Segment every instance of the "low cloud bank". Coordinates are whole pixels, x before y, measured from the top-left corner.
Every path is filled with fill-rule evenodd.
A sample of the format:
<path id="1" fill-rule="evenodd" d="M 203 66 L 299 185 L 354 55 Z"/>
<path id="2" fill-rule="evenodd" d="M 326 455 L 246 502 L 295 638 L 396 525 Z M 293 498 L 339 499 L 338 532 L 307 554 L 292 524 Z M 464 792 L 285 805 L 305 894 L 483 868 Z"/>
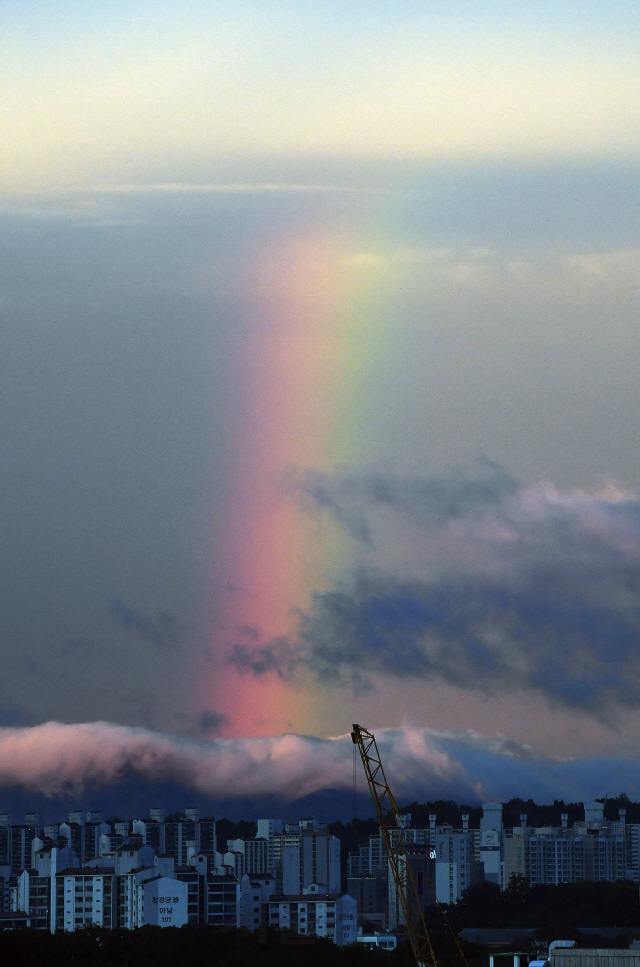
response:
<path id="1" fill-rule="evenodd" d="M 329 740 L 291 734 L 262 738 L 196 740 L 103 722 L 66 725 L 53 721 L 29 728 L 7 728 L 0 730 L 0 786 L 20 785 L 49 795 L 71 792 L 78 795 L 86 785 L 109 785 L 134 772 L 154 782 L 174 781 L 217 799 L 271 794 L 289 801 L 325 789 L 349 789 L 352 781 L 352 743 L 349 735 Z M 440 749 L 434 738 L 424 731 L 383 732 L 382 742 L 388 753 L 390 773 L 398 787 L 409 786 L 419 764 L 420 782 L 443 791 L 456 783 L 466 785 L 459 765 Z"/>
<path id="2" fill-rule="evenodd" d="M 349 735 L 326 739 L 298 735 L 201 741 L 101 722 L 66 725 L 53 721 L 29 728 L 0 729 L 0 789 L 17 786 L 49 796 L 82 795 L 83 790 L 111 786 L 136 774 L 149 782 L 175 782 L 215 800 L 246 799 L 271 795 L 286 803 L 323 790 L 350 790 L 352 781 L 352 743 Z M 378 729 L 376 735 L 390 785 L 399 800 L 449 798 L 470 804 L 486 799 L 533 798 L 539 801 L 592 799 L 595 795 L 616 795 L 624 790 L 631 798 L 640 797 L 640 757 L 618 757 L 561 761 L 538 755 L 533 749 L 508 739 L 482 737 L 472 733 L 445 733 L 407 726 L 400 729 Z M 364 779 L 360 773 L 359 785 L 364 789 Z"/>

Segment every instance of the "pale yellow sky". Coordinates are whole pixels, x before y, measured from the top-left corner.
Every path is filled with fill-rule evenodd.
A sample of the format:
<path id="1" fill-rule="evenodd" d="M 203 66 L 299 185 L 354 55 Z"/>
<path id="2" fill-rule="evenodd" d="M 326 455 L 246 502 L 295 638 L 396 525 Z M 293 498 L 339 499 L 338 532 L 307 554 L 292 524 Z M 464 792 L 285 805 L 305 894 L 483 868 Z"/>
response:
<path id="1" fill-rule="evenodd" d="M 7 191 L 45 189 L 69 184 L 152 180 L 157 170 L 170 171 L 173 180 L 186 180 L 207 161 L 229 156 L 304 155 L 439 159 L 586 158 L 626 158 L 637 155 L 640 142 L 639 52 L 630 35 L 612 28 L 575 32 L 558 23 L 498 22 L 488 6 L 485 21 L 467 22 L 441 13 L 429 20 L 396 12 L 387 22 L 357 16 L 352 4 L 339 15 L 329 4 L 296 19 L 286 3 L 258 15 L 250 3 L 234 13 L 225 3 L 209 9 L 190 3 L 191 17 L 179 18 L 173 5 L 161 5 L 154 17 L 148 4 L 133 4 L 128 15 L 93 21 L 72 3 L 67 31 L 63 22 L 26 20 L 11 22 L 0 46 L 0 137 L 4 146 L 0 163 L 0 189 Z"/>

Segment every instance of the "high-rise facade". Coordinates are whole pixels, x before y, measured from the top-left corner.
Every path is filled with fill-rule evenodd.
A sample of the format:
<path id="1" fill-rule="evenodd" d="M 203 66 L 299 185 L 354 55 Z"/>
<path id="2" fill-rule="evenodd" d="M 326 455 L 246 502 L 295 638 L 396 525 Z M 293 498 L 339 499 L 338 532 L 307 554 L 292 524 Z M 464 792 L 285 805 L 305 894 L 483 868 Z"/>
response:
<path id="1" fill-rule="evenodd" d="M 435 857 L 435 888 L 438 901 L 442 903 L 454 903 L 469 886 L 483 879 L 483 871 L 479 862 L 474 859 L 474 844 L 468 830 L 459 830 L 441 829 L 436 832 L 434 849 Z"/>
<path id="2" fill-rule="evenodd" d="M 321 886 L 327 893 L 335 895 L 340 893 L 341 878 L 340 863 L 340 841 L 323 826 L 303 827 L 298 835 L 298 841 L 284 846 L 282 850 L 282 893 L 296 895 L 314 884 Z"/>
<path id="3" fill-rule="evenodd" d="M 640 880 L 639 858 L 640 825 L 627 823 L 625 810 L 621 809 L 618 821 L 604 821 L 602 802 L 585 803 L 585 819 L 568 826 L 566 813 L 561 815 L 562 825 L 557 827 L 547 826 L 535 828 L 527 826 L 526 815 L 521 816 L 521 826 L 503 831 L 503 869 L 502 884 L 505 888 L 513 875 L 525 877 L 531 885 L 564 883 L 588 880 L 602 880 L 611 882 L 622 879 Z"/>

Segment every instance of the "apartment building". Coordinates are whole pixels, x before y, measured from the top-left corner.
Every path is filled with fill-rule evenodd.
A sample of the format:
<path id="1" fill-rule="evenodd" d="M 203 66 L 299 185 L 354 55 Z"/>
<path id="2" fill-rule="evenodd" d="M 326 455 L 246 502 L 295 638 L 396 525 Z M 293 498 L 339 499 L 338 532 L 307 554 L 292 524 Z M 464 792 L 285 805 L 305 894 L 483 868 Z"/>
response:
<path id="1" fill-rule="evenodd" d="M 206 881 L 205 922 L 217 926 L 240 926 L 240 882 L 236 877 L 229 874 L 211 874 Z"/>
<path id="2" fill-rule="evenodd" d="M 242 871 L 239 875 L 248 874 L 252 876 L 261 876 L 271 872 L 271 853 L 269 841 L 260 837 L 250 839 L 227 840 L 227 851 L 242 856 Z"/>
<path id="3" fill-rule="evenodd" d="M 255 931 L 264 923 L 268 923 L 268 908 L 269 902 L 275 891 L 275 879 L 270 873 L 260 876 L 243 876 L 240 886 L 240 925 Z"/>
<path id="4" fill-rule="evenodd" d="M 484 867 L 482 862 L 474 859 L 475 845 L 467 830 L 457 830 L 440 828 L 435 835 L 435 845 L 433 849 L 435 873 L 435 891 L 438 902 L 445 903 L 452 903 L 458 900 L 469 886 L 484 880 Z"/>
<path id="5" fill-rule="evenodd" d="M 304 935 L 313 935 L 326 937 L 340 946 L 355 942 L 357 934 L 357 905 L 355 899 L 347 894 L 329 895 L 316 884 L 311 884 L 299 895 L 273 897 L 269 903 L 269 921 L 270 925 Z"/>
<path id="6" fill-rule="evenodd" d="M 115 926 L 116 875 L 113 868 L 99 868 L 80 867 L 63 870 L 51 878 L 55 883 L 55 894 L 51 897 L 52 923 L 55 915 L 55 925 L 52 929 L 61 929 L 70 932 L 91 925 L 99 926 L 109 929 Z"/>
<path id="7" fill-rule="evenodd" d="M 178 865 L 187 865 L 189 860 L 189 852 L 212 852 L 216 850 L 216 841 L 215 820 L 211 818 L 201 819 L 199 811 L 196 807 L 187 807 L 183 813 L 165 817 L 164 811 L 157 806 L 150 810 L 149 820 L 136 820 L 132 823 L 131 834 L 141 837 L 143 843 L 152 847 L 157 854 L 171 854 Z"/>
<path id="8" fill-rule="evenodd" d="M 429 848 L 425 849 L 423 845 L 412 844 L 407 847 L 407 862 L 400 864 L 400 870 L 403 874 L 403 887 L 405 894 L 409 896 L 410 907 L 412 917 L 416 916 L 418 912 L 414 907 L 414 897 L 408 883 L 410 875 L 415 885 L 419 906 L 423 913 L 436 902 L 436 861 L 433 849 Z M 406 925 L 401 899 L 395 879 L 392 874 L 389 865 L 388 878 L 388 925 L 391 930 Z"/>
<path id="9" fill-rule="evenodd" d="M 503 832 L 503 862 L 502 885 L 506 888 L 512 875 L 525 876 L 531 885 L 564 883 L 588 880 L 603 880 L 611 882 L 620 879 L 639 881 L 638 850 L 640 826 L 626 824 L 626 810 L 621 809 L 618 821 L 604 821 L 602 802 L 585 803 L 585 819 L 568 827 L 568 814 L 561 814 L 561 825 L 556 827 L 548 826 L 533 828 L 528 826 L 525 813 L 520 818 L 520 826 Z"/>

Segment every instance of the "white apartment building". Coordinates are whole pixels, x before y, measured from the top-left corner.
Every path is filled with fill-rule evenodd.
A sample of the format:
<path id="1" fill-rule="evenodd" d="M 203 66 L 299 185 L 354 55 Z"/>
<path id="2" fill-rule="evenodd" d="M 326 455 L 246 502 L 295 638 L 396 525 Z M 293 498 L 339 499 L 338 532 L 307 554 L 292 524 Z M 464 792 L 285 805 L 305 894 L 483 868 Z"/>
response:
<path id="1" fill-rule="evenodd" d="M 326 937 L 340 946 L 355 942 L 357 935 L 357 904 L 354 898 L 346 894 L 331 896 L 322 891 L 318 884 L 312 884 L 299 895 L 274 897 L 269 904 L 269 923 L 273 926 L 282 929 L 288 929 L 297 934 Z"/>
<path id="2" fill-rule="evenodd" d="M 40 875 L 33 871 L 24 870 L 20 875 L 13 905 L 15 912 L 23 912 L 29 915 L 30 921 L 29 926 L 35 929 L 49 930 L 51 921 L 51 885 L 50 876 Z"/>
<path id="3" fill-rule="evenodd" d="M 69 814 L 69 821 L 58 825 L 56 832 L 57 836 L 66 839 L 69 847 L 74 851 L 83 866 L 87 861 L 100 855 L 101 836 L 110 834 L 110 828 L 103 820 L 102 812 L 91 812 L 77 811 Z M 45 835 L 49 831 L 45 829 Z"/>
<path id="4" fill-rule="evenodd" d="M 55 928 L 71 932 L 89 925 L 94 925 L 109 928 L 115 927 L 115 909 L 116 877 L 113 869 L 80 867 L 63 870 L 55 876 L 55 907 L 52 902 L 52 915 L 55 910 Z"/>
<path id="5" fill-rule="evenodd" d="M 133 929 L 148 924 L 162 926 L 180 926 L 188 922 L 198 922 L 200 918 L 200 889 L 206 880 L 206 861 L 204 872 L 193 867 L 176 866 L 174 856 L 155 856 L 151 847 L 125 845 L 101 861 L 97 859 L 80 868 L 76 855 L 68 848 L 47 847 L 36 852 L 37 870 L 24 870 L 12 892 L 12 911 L 28 914 L 33 928 L 72 931 L 91 925 L 113 928 Z M 139 865 L 141 859 L 151 860 L 151 864 Z M 234 907 L 233 921 L 237 921 L 237 912 Z M 62 861 L 70 859 L 68 867 Z"/>
<path id="6" fill-rule="evenodd" d="M 267 853 L 268 857 L 267 866 L 267 871 L 273 873 L 275 870 L 280 858 L 280 854 L 276 840 L 278 836 L 284 831 L 284 825 L 281 820 L 271 819 L 258 819 L 257 824 L 257 831 L 256 838 L 265 840 L 267 843 Z"/>
<path id="7" fill-rule="evenodd" d="M 479 882 L 484 878 L 481 864 L 474 859 L 474 843 L 468 831 L 440 830 L 435 834 L 435 889 L 438 902 L 445 903 L 455 903 L 471 884 Z"/>
<path id="8" fill-rule="evenodd" d="M 585 879 L 585 837 L 570 834 L 568 830 L 553 829 L 549 827 L 543 827 L 532 831 L 527 843 L 528 879 L 531 886 L 546 883 L 554 884 L 581 881 Z"/>
<path id="9" fill-rule="evenodd" d="M 386 869 L 387 863 L 386 854 L 380 833 L 369 835 L 369 841 L 360 845 L 358 853 L 352 853 L 348 856 L 347 867 L 349 877 L 373 876 L 377 870 Z"/>
<path id="10" fill-rule="evenodd" d="M 164 927 L 174 926 L 178 927 L 186 925 L 188 921 L 188 884 L 177 879 L 158 875 L 141 881 L 137 887 L 139 898 L 138 904 L 141 909 L 141 925 L 149 924 Z"/>
<path id="11" fill-rule="evenodd" d="M 156 870 L 152 867 L 144 867 L 121 874 L 117 877 L 117 926 L 127 929 L 134 929 L 144 924 L 143 911 L 143 894 L 139 888 L 144 881 L 156 876 Z"/>
<path id="12" fill-rule="evenodd" d="M 483 804 L 480 831 L 480 860 L 483 866 L 485 880 L 501 885 L 503 880 L 502 859 L 502 803 L 489 802 Z"/>

